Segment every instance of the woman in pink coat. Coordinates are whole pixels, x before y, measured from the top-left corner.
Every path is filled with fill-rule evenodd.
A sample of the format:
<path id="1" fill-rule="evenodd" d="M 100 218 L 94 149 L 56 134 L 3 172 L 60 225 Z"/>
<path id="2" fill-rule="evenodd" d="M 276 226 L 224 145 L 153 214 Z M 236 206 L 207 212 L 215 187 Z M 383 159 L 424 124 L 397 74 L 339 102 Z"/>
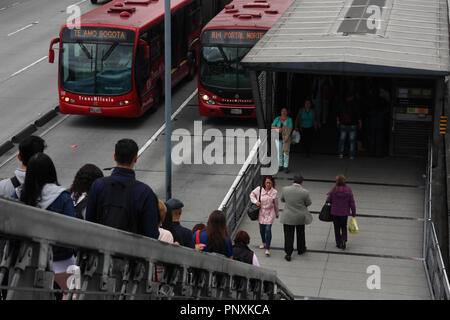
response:
<path id="1" fill-rule="evenodd" d="M 260 226 L 260 231 L 262 242 L 260 246 L 261 249 L 266 248 L 265 252 L 266 256 L 270 256 L 270 245 L 272 237 L 271 229 L 274 219 L 279 217 L 279 212 L 277 190 L 273 187 L 275 187 L 275 182 L 272 176 L 268 176 L 263 178 L 262 184 L 263 188 L 259 186 L 252 191 L 250 195 L 250 198 L 253 203 L 260 207 L 259 215 L 258 219 Z M 259 201 L 259 199 L 261 191 L 261 197 Z"/>

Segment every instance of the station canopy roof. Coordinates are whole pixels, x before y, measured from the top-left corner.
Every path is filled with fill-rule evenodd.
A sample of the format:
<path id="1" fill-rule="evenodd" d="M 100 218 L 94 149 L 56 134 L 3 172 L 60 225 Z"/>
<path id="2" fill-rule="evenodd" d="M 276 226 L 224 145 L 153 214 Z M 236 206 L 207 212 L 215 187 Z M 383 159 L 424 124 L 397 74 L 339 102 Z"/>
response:
<path id="1" fill-rule="evenodd" d="M 449 12 L 446 0 L 296 0 L 273 26 L 245 57 L 242 62 L 251 69 L 311 73 L 380 75 L 403 76 L 444 76 L 450 73 L 449 44 Z"/>

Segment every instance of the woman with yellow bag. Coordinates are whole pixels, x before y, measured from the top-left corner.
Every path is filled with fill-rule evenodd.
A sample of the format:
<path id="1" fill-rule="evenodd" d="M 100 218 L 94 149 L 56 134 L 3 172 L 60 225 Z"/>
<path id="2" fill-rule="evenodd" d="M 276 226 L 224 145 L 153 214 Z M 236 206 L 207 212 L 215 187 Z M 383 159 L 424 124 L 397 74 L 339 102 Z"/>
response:
<path id="1" fill-rule="evenodd" d="M 331 202 L 331 217 L 332 215 L 335 234 L 336 246 L 341 249 L 345 249 L 347 240 L 347 225 L 348 217 L 351 213 L 353 219 L 355 218 L 356 214 L 355 202 L 351 188 L 346 186 L 346 179 L 344 175 L 340 174 L 336 178 L 336 185 L 329 191 L 326 202 Z M 356 223 L 356 219 L 352 224 Z M 355 230 L 353 226 L 351 230 Z"/>

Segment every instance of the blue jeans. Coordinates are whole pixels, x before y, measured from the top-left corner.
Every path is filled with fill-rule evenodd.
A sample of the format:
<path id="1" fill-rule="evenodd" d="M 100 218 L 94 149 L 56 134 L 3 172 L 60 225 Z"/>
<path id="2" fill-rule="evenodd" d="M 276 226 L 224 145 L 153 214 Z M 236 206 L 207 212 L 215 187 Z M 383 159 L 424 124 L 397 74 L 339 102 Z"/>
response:
<path id="1" fill-rule="evenodd" d="M 279 166 L 281 167 L 288 168 L 289 162 L 289 153 L 287 153 L 287 154 L 283 152 L 283 142 L 282 140 L 278 140 L 279 142 L 279 162 Z"/>
<path id="2" fill-rule="evenodd" d="M 270 246 L 272 237 L 271 229 L 272 225 L 270 224 L 267 225 L 263 224 L 259 224 L 260 228 L 260 232 L 262 241 L 262 243 L 265 243 L 265 248 L 266 250 L 270 250 Z"/>
<path id="3" fill-rule="evenodd" d="M 338 152 L 339 154 L 343 154 L 346 140 L 347 138 L 347 134 L 349 137 L 349 155 L 350 157 L 354 157 L 356 148 L 356 143 L 357 125 L 342 125 L 341 123 L 340 130 L 340 135 L 338 148 Z"/>

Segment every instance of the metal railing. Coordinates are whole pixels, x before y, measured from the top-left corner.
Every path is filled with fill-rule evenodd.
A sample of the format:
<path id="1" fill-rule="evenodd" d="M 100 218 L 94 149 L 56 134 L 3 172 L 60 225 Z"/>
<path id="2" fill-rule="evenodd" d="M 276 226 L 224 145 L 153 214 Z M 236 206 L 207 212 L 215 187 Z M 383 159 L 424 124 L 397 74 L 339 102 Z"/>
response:
<path id="1" fill-rule="evenodd" d="M 202 252 L 166 243 L 153 239 L 21 204 L 17 201 L 0 198 L 0 238 L 7 242 L 0 265 L 0 284 L 8 282 L 0 288 L 7 293 L 5 299 L 53 299 L 56 292 L 64 293 L 66 299 L 80 300 L 87 299 L 240 299 L 246 300 L 273 299 L 293 299 L 293 295 L 278 278 L 275 271 L 232 260 L 218 254 Z M 53 258 L 52 249 L 53 245 L 74 248 L 76 255 L 76 266 L 70 280 L 73 286 L 67 291 L 53 289 L 54 275 L 52 264 Z"/>
<path id="2" fill-rule="evenodd" d="M 424 234 L 423 253 L 425 268 L 430 289 L 431 296 L 433 300 L 450 300 L 450 286 L 448 277 L 446 271 L 441 252 L 434 224 L 432 220 L 431 212 L 432 208 L 432 184 L 433 178 L 432 169 L 433 153 L 432 151 L 433 147 L 431 141 L 429 144 L 427 170 L 427 175 L 425 193 L 424 218 Z"/>
<path id="3" fill-rule="evenodd" d="M 250 194 L 252 190 L 261 184 L 261 169 L 263 166 L 258 159 L 260 146 L 267 141 L 265 137 L 263 140 L 258 139 L 249 154 L 239 173 L 233 183 L 229 191 L 219 207 L 219 210 L 223 211 L 227 218 L 227 228 L 231 235 L 234 237 L 242 220 L 246 217 L 246 212 L 250 204 Z"/>

